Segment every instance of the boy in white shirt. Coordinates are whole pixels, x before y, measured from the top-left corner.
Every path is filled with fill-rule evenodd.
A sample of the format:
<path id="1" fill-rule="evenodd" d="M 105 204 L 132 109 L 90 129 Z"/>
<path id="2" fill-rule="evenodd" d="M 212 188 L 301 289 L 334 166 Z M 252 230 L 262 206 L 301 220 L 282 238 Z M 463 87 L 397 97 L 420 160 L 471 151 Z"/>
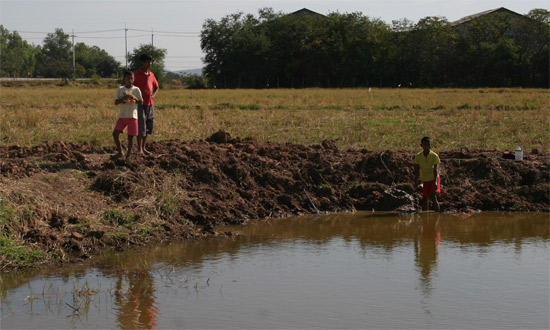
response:
<path id="1" fill-rule="evenodd" d="M 141 92 L 139 88 L 133 85 L 134 79 L 134 75 L 132 71 L 126 71 L 123 77 L 124 85 L 117 90 L 115 97 L 115 105 L 120 105 L 119 116 L 112 134 L 118 153 L 115 157 L 122 157 L 124 156 L 119 135 L 125 131 L 126 127 L 128 128 L 128 148 L 126 158 L 126 160 L 129 160 L 133 146 L 133 137 L 138 135 L 138 111 L 137 113 L 138 104 L 142 104 L 143 100 Z"/>

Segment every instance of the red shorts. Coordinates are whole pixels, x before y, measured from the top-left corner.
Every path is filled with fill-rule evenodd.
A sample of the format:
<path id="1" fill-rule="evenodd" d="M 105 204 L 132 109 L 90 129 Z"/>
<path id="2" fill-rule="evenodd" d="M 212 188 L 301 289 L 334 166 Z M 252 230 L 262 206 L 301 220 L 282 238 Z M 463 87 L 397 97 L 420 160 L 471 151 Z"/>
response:
<path id="1" fill-rule="evenodd" d="M 117 130 L 121 132 L 124 132 L 126 127 L 128 127 L 128 135 L 131 136 L 137 136 L 138 134 L 138 120 L 133 118 L 119 118 L 116 123 L 114 130 Z"/>
<path id="2" fill-rule="evenodd" d="M 424 197 L 428 197 L 432 195 L 432 193 L 439 193 L 441 192 L 440 177 L 437 177 L 437 189 L 438 190 L 434 189 L 434 182 L 435 180 L 423 182 L 423 191 L 422 196 Z"/>

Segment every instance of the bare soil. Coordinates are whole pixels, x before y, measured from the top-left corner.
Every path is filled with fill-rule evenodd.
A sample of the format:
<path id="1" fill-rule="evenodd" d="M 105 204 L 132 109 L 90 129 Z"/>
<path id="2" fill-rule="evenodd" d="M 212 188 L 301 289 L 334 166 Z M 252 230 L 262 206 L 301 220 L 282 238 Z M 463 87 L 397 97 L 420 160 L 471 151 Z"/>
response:
<path id="1" fill-rule="evenodd" d="M 420 190 L 414 180 L 412 162 L 415 153 L 404 151 L 339 150 L 334 141 L 326 140 L 318 145 L 307 145 L 267 143 L 248 138 L 233 138 L 228 132 L 219 131 L 204 141 L 184 141 L 174 140 L 150 143 L 149 148 L 153 155 L 135 157 L 131 162 L 112 158 L 115 148 L 63 142 L 45 143 L 32 147 L 0 146 L 0 197 L 4 207 L 16 216 L 5 225 L 6 236 L 21 239 L 25 245 L 47 252 L 48 257 L 42 261 L 70 261 L 89 257 L 109 247 L 122 249 L 132 245 L 174 239 L 187 239 L 232 234 L 214 231 L 216 226 L 227 224 L 244 224 L 253 219 L 281 217 L 316 213 L 305 192 L 306 190 L 320 212 L 348 212 L 358 210 L 413 212 L 419 210 Z M 439 152 L 442 163 L 442 192 L 439 197 L 443 212 L 506 211 L 550 211 L 550 156 L 533 151 L 526 153 L 522 163 L 503 158 L 503 151 L 463 150 Z"/>

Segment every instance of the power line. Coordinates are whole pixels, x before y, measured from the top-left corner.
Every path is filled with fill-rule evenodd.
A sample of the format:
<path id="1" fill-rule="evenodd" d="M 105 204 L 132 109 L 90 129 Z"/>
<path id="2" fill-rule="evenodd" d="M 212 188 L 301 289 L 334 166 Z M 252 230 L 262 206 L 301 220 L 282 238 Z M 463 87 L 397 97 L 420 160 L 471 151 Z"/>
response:
<path id="1" fill-rule="evenodd" d="M 200 37 L 200 35 L 188 36 L 182 36 L 172 35 L 158 34 L 154 34 L 157 36 L 175 37 L 182 38 L 195 38 Z"/>
<path id="2" fill-rule="evenodd" d="M 126 37 L 105 37 L 91 36 L 87 37 L 81 36 L 76 35 L 75 37 L 79 38 L 88 39 L 123 39 Z M 128 35 L 127 38 L 145 37 L 150 36 L 148 35 Z"/>
<path id="3" fill-rule="evenodd" d="M 177 35 L 178 34 L 183 36 L 186 35 L 198 36 L 201 33 L 199 32 L 183 31 L 153 31 L 159 33 L 168 34 L 173 34 Z M 97 33 L 101 33 L 116 32 L 123 31 L 126 29 L 120 28 L 122 29 L 101 30 L 89 31 L 76 31 L 73 33 L 80 34 Z M 7 29 L 8 32 L 28 33 L 33 34 L 44 34 L 55 33 L 51 31 L 48 32 L 44 31 L 31 31 L 11 30 Z M 151 32 L 154 30 L 135 29 L 127 28 L 126 30 L 129 31 Z"/>
<path id="4" fill-rule="evenodd" d="M 51 32 L 44 32 L 30 31 L 26 31 L 10 30 L 6 30 L 9 32 L 25 33 L 38 34 L 44 34 L 53 33 Z"/>
<path id="5" fill-rule="evenodd" d="M 200 32 L 181 31 L 180 31 L 154 31 L 156 32 L 163 33 L 180 34 L 199 34 Z M 133 31 L 150 32 L 150 30 L 136 29 L 127 29 Z"/>
<path id="6" fill-rule="evenodd" d="M 102 33 L 111 32 L 122 31 L 125 29 L 114 29 L 112 30 L 108 30 L 92 31 L 76 31 L 76 33 Z"/>

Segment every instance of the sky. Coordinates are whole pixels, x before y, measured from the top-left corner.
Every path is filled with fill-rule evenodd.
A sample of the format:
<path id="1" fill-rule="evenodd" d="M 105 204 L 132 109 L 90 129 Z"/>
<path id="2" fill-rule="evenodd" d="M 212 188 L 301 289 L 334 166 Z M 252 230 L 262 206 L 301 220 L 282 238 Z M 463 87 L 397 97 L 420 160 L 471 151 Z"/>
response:
<path id="1" fill-rule="evenodd" d="M 259 9 L 268 7 L 277 12 L 290 13 L 305 8 L 326 15 L 333 12 L 346 13 L 359 12 L 368 17 L 380 19 L 391 25 L 392 20 L 406 18 L 416 23 L 419 19 L 429 16 L 441 16 L 452 22 L 466 16 L 492 9 L 503 7 L 521 14 L 526 14 L 532 9 L 539 8 L 550 9 L 550 0 L 370 0 L 225 0 L 152 0 L 148 1 L 138 0 L 65 0 L 61 1 L 41 0 L 0 0 L 0 25 L 11 31 L 15 30 L 31 44 L 40 45 L 46 34 L 54 32 L 56 28 L 61 28 L 66 33 L 72 36 L 74 30 L 75 42 L 82 42 L 90 46 L 97 46 L 106 51 L 124 66 L 125 64 L 125 49 L 130 52 L 141 44 L 150 44 L 167 50 L 165 65 L 167 70 L 176 71 L 201 68 L 203 54 L 200 47 L 200 31 L 205 20 L 210 19 L 219 20 L 224 16 L 238 12 L 257 15 Z"/>

